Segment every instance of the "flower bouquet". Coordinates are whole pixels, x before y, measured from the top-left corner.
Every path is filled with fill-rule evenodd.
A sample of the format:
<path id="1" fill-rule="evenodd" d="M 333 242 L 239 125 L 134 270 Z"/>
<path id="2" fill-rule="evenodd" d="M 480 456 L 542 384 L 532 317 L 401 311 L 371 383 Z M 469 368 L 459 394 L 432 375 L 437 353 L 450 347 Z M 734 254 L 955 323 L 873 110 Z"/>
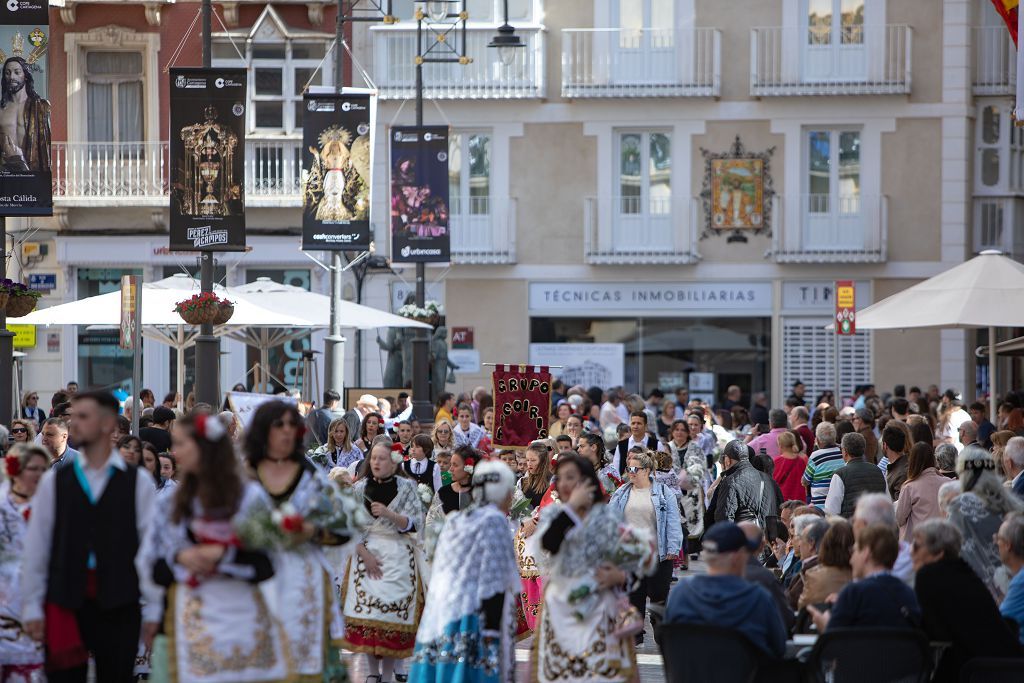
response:
<path id="1" fill-rule="evenodd" d="M 659 558 L 656 542 L 645 532 L 637 530 L 627 524 L 619 524 L 617 530 L 617 540 L 600 561 L 610 563 L 622 570 L 637 576 L 649 576 L 657 569 Z M 568 601 L 573 607 L 572 614 L 579 621 L 583 621 L 595 608 L 599 597 L 600 589 L 594 579 L 590 577 L 585 579 L 569 592 Z M 620 628 L 625 632 L 635 627 L 634 620 L 620 613 Z M 624 606 L 620 611 L 625 612 Z"/>
<path id="2" fill-rule="evenodd" d="M 429 508 L 433 501 L 434 495 L 433 488 L 420 482 L 417 486 L 417 495 L 425 511 Z"/>
<path id="3" fill-rule="evenodd" d="M 510 519 L 514 522 L 520 522 L 526 518 L 532 516 L 533 510 L 531 509 L 530 500 L 523 494 L 521 490 L 517 487 L 514 491 L 512 503 L 509 513 Z"/>
<path id="4" fill-rule="evenodd" d="M 38 300 L 41 296 L 41 292 L 27 288 L 25 284 L 7 279 L 1 279 L 0 284 L 0 299 L 3 303 L 7 317 L 13 318 L 22 317 L 32 312 L 36 307 Z"/>
<path id="5" fill-rule="evenodd" d="M 185 322 L 191 325 L 212 324 L 222 324 L 228 320 L 233 312 L 233 304 L 225 299 L 221 299 L 211 292 L 201 292 L 185 300 L 177 302 L 174 309 L 182 318 Z"/>

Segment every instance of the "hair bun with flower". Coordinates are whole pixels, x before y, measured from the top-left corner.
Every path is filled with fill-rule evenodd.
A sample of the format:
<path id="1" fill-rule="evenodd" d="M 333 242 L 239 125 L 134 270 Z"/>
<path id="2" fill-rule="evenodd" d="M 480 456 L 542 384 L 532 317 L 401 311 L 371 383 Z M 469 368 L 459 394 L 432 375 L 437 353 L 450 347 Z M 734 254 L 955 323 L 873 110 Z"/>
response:
<path id="1" fill-rule="evenodd" d="M 219 442 L 228 432 L 218 416 L 208 415 L 203 414 L 196 417 L 195 424 L 197 435 L 211 442 Z"/>
<path id="2" fill-rule="evenodd" d="M 7 477 L 15 477 L 19 475 L 21 471 L 21 463 L 19 457 L 13 454 L 9 454 L 4 457 L 5 470 Z"/>

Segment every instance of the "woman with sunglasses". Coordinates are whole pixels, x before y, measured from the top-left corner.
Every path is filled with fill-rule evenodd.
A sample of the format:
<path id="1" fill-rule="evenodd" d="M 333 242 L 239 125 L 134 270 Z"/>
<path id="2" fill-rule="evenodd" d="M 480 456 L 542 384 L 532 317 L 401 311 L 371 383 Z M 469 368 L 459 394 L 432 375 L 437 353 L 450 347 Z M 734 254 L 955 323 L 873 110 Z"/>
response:
<path id="1" fill-rule="evenodd" d="M 284 517 L 301 519 L 301 530 L 296 532 L 296 541 L 275 554 L 275 576 L 269 592 L 271 609 L 281 623 L 288 637 L 298 679 L 346 680 L 336 645 L 331 639 L 340 637 L 340 613 L 333 586 L 334 572 L 329 573 L 325 568 L 332 565 L 324 555 L 324 548 L 342 546 L 355 535 L 354 522 L 359 505 L 349 492 L 342 492 L 305 457 L 303 448 L 304 422 L 295 406 L 279 401 L 272 401 L 261 405 L 255 412 L 245 439 L 247 464 L 269 497 L 276 512 Z M 332 508 L 349 510 L 348 514 L 332 516 L 330 526 L 317 526 L 306 520 L 312 512 Z"/>
<path id="2" fill-rule="evenodd" d="M 433 454 L 435 457 L 442 451 L 452 451 L 455 449 L 454 434 L 454 425 L 450 420 L 444 419 L 440 419 L 435 422 L 431 436 L 434 444 Z"/>
<path id="3" fill-rule="evenodd" d="M 608 505 L 623 515 L 626 523 L 657 540 L 659 557 L 656 574 L 641 579 L 629 599 L 641 615 L 645 615 L 647 599 L 654 606 L 664 607 L 671 583 L 673 564 L 678 557 L 682 547 L 682 535 L 678 504 L 675 493 L 666 486 L 654 479 L 655 465 L 654 456 L 645 450 L 634 453 L 631 449 L 627 461 L 627 482 L 615 492 Z M 651 609 L 652 626 L 657 634 L 658 620 L 655 615 L 664 611 Z M 637 644 L 641 644 L 644 636 L 640 633 L 637 637 Z"/>
<path id="4" fill-rule="evenodd" d="M 367 681 L 393 683 L 395 662 L 412 654 L 423 605 L 422 563 L 416 533 L 422 528 L 423 514 L 415 481 L 405 476 L 400 467 L 403 455 L 393 451 L 390 441 L 382 440 L 372 446 L 368 458 L 369 474 L 355 483 L 352 489 L 374 520 L 360 536 L 355 553 L 350 556 L 341 586 L 341 601 L 346 622 L 342 647 L 351 652 L 364 654 L 371 674 Z M 459 590 L 456 585 L 441 588 Z"/>
<path id="5" fill-rule="evenodd" d="M 16 418 L 11 422 L 10 434 L 14 443 L 33 443 L 36 433 L 36 426 L 34 422 L 30 420 L 22 418 Z"/>
<path id="6" fill-rule="evenodd" d="M 19 444 L 12 447 L 4 460 L 7 480 L 0 484 L 0 681 L 30 681 L 42 671 L 44 653 L 41 644 L 31 639 L 21 627 L 22 599 L 20 587 L 23 545 L 31 511 L 31 501 L 40 480 L 49 467 L 49 454 L 39 446 Z"/>
<path id="7" fill-rule="evenodd" d="M 42 408 L 38 406 L 39 396 L 37 392 L 31 391 L 25 393 L 23 397 L 21 409 L 21 417 L 29 420 L 34 424 L 35 430 L 40 429 L 42 424 L 46 418 L 46 413 Z"/>
<path id="8" fill-rule="evenodd" d="M 562 455 L 555 466 L 556 487 L 560 501 L 543 509 L 537 533 L 542 548 L 548 555 L 543 604 L 534 638 L 533 664 L 535 680 L 539 683 L 618 683 L 634 680 L 636 673 L 636 659 L 632 634 L 617 632 L 624 586 L 630 573 L 644 573 L 653 559 L 645 556 L 618 566 L 611 561 L 617 554 L 623 534 L 628 532 L 617 509 L 601 503 L 600 485 L 592 464 L 580 455 Z"/>

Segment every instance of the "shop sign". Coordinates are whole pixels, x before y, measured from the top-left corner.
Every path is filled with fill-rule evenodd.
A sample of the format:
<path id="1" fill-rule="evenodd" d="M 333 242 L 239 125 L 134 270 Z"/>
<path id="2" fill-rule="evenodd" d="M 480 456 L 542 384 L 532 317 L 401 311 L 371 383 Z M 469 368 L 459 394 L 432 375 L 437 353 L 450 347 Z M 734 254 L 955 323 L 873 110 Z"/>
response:
<path id="1" fill-rule="evenodd" d="M 474 348 L 474 328 L 470 327 L 452 327 L 452 349 L 470 349 Z"/>
<path id="2" fill-rule="evenodd" d="M 45 292 L 50 292 L 56 288 L 56 273 L 33 273 L 29 275 L 29 281 L 28 285 L 30 289 Z"/>
<path id="3" fill-rule="evenodd" d="M 453 367 L 455 375 L 466 374 L 479 374 L 481 370 L 481 360 L 479 350 L 471 349 L 454 349 L 449 349 L 448 356 L 449 367 Z"/>
<path id="4" fill-rule="evenodd" d="M 581 282 L 532 282 L 529 287 L 529 305 L 531 311 L 557 313 L 563 315 L 586 314 L 603 311 L 668 312 L 682 316 L 699 314 L 711 311 L 721 311 L 771 314 L 772 287 L 770 282 L 718 282 L 698 283 L 676 282 L 589 283 Z"/>
<path id="5" fill-rule="evenodd" d="M 852 281 L 837 281 L 835 285 L 836 289 L 836 303 L 835 308 L 836 334 L 843 336 L 854 335 L 856 331 L 855 322 L 855 288 Z"/>
<path id="6" fill-rule="evenodd" d="M 7 326 L 8 331 L 14 333 L 13 348 L 34 348 L 36 344 L 36 326 L 27 324 L 14 324 L 8 323 Z"/>
<path id="7" fill-rule="evenodd" d="M 832 314 L 835 306 L 835 281 L 789 281 L 782 284 L 782 307 L 785 311 L 798 312 Z M 856 300 L 861 301 L 862 305 L 870 300 L 869 293 L 869 284 L 866 280 L 854 282 Z"/>
<path id="8" fill-rule="evenodd" d="M 530 343 L 529 348 L 529 360 L 531 364 L 541 364 L 551 366 L 561 366 L 554 369 L 554 374 L 568 386 L 578 385 L 608 387 L 624 385 L 624 345 L 620 343 Z"/>

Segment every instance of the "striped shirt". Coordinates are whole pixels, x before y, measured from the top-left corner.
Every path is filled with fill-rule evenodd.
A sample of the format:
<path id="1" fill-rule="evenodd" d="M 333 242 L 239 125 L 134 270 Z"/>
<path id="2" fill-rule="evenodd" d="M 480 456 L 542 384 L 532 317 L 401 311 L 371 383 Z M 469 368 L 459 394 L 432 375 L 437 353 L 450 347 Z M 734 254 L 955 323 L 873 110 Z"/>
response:
<path id="1" fill-rule="evenodd" d="M 810 503 L 823 511 L 832 476 L 837 470 L 845 465 L 840 448 L 833 447 L 820 449 L 813 452 L 809 459 L 803 475 L 803 480 L 810 488 Z"/>

